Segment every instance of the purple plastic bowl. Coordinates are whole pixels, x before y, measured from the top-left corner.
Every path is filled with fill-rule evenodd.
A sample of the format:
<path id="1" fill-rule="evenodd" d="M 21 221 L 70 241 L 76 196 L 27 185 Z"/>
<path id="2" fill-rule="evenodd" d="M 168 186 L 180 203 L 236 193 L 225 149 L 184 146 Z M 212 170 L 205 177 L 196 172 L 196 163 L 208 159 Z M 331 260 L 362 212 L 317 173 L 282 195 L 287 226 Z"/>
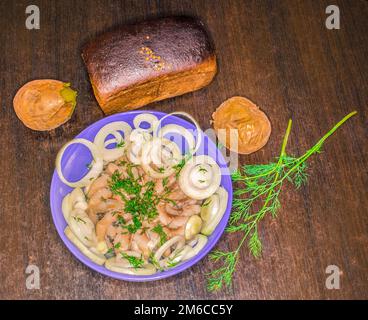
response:
<path id="1" fill-rule="evenodd" d="M 228 221 L 230 215 L 232 199 L 232 186 L 230 174 L 224 159 L 221 153 L 216 146 L 208 136 L 204 135 L 204 139 L 202 145 L 204 152 L 215 159 L 223 172 L 221 184 L 227 191 L 229 195 L 227 207 L 226 211 L 222 219 L 212 234 L 208 237 L 208 241 L 204 248 L 195 256 L 191 259 L 171 269 L 151 275 L 138 276 L 119 273 L 111 271 L 102 266 L 96 264 L 80 252 L 80 250 L 65 236 L 64 231 L 67 225 L 62 213 L 61 206 L 62 200 L 67 193 L 71 192 L 72 188 L 62 183 L 55 170 L 53 174 L 50 191 L 50 204 L 54 223 L 61 238 L 73 255 L 83 263 L 92 269 L 100 273 L 113 278 L 129 281 L 135 281 L 140 282 L 157 280 L 169 277 L 177 274 L 189 268 L 195 264 L 208 254 L 215 245 L 223 233 Z M 69 180 L 73 181 L 78 179 L 88 171 L 86 164 L 91 163 L 92 157 L 85 147 L 79 144 L 76 144 L 69 147 L 65 152 L 62 161 L 62 169 L 65 177 Z M 79 134 L 76 138 L 84 138 L 93 141 L 95 136 L 102 126 L 114 121 L 124 121 L 128 123 L 133 127 L 133 120 L 135 116 L 141 113 L 151 113 L 160 118 L 167 114 L 161 112 L 141 110 L 116 114 L 109 116 L 98 121 L 88 127 Z M 176 116 L 172 116 L 164 120 L 163 124 L 172 123 L 181 125 L 188 129 L 196 129 L 192 124 Z"/>

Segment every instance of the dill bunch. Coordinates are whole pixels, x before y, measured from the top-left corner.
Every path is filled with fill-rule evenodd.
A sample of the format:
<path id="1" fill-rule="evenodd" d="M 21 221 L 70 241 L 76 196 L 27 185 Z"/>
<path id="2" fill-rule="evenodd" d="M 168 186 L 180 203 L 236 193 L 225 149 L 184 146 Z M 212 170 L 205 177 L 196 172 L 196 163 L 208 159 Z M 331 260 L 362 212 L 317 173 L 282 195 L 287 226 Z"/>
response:
<path id="1" fill-rule="evenodd" d="M 242 234 L 242 238 L 234 251 L 225 252 L 217 250 L 213 251 L 209 256 L 212 261 L 220 263 L 220 267 L 209 273 L 207 286 L 209 291 L 219 290 L 224 286 L 229 287 L 232 282 L 232 278 L 235 271 L 240 252 L 244 244 L 247 244 L 250 252 L 256 258 L 260 257 L 262 250 L 262 244 L 258 234 L 259 224 L 265 216 L 270 215 L 275 218 L 278 210 L 281 206 L 279 199 L 283 184 L 287 181 L 291 183 L 298 189 L 307 182 L 307 161 L 309 157 L 316 153 L 320 153 L 325 140 L 333 134 L 340 126 L 357 113 L 355 111 L 348 114 L 340 121 L 328 132 L 312 147 L 299 157 L 287 156 L 286 149 L 292 125 L 292 120 L 289 120 L 279 156 L 273 162 L 266 164 L 245 165 L 239 170 L 235 171 L 232 175 L 232 181 L 242 185 L 234 193 L 233 208 L 226 231 L 230 233 L 239 232 Z"/>

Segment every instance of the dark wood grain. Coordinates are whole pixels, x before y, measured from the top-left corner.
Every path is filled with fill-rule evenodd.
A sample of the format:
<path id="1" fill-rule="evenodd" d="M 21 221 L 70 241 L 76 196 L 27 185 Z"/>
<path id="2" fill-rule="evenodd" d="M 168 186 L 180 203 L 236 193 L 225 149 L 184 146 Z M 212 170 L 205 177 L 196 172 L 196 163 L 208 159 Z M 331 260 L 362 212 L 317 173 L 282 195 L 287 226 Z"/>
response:
<path id="1" fill-rule="evenodd" d="M 368 5 L 366 1 L 333 1 L 341 10 L 341 30 L 327 30 L 325 26 L 325 8 L 331 1 L 47 1 L 35 0 L 41 11 L 41 30 L 25 29 L 25 9 L 30 1 L 0 1 L 0 70 L 1 74 L 0 145 L 0 299 L 71 299 L 145 299 L 185 299 L 215 298 L 233 299 L 278 299 L 291 298 L 302 299 L 368 298 L 368 179 L 367 175 L 368 37 L 367 27 Z M 61 241 L 52 222 L 49 204 L 49 189 L 56 154 L 60 147 L 87 126 L 104 116 L 94 98 L 80 54 L 81 46 L 95 35 L 113 26 L 150 17 L 171 14 L 184 14 L 201 17 L 209 29 L 216 47 L 219 69 L 214 82 L 203 90 L 150 105 L 146 108 L 168 112 L 182 109 L 196 116 L 203 128 L 210 128 L 210 115 L 222 101 L 234 95 L 245 95 L 264 109 L 272 121 L 273 133 L 266 147 L 253 155 L 240 157 L 241 163 L 267 162 L 277 154 L 288 118 L 295 120 L 288 150 L 298 155 L 310 146 L 337 121 L 350 111 L 356 109 L 360 113 L 328 141 L 322 154 L 311 160 L 309 184 L 296 192 L 287 186 L 281 198 L 282 207 L 276 220 L 265 219 L 260 232 L 264 246 L 263 257 L 255 261 L 244 247 L 231 292 L 207 293 L 204 274 L 215 267 L 207 258 L 178 276 L 152 283 L 129 283 L 107 278 L 89 269 L 74 258 Z M 53 78 L 71 82 L 79 92 L 77 109 L 69 122 L 56 130 L 44 133 L 28 130 L 17 118 L 12 107 L 12 98 L 19 87 L 30 79 Z M 340 290 L 328 290 L 325 286 L 325 268 L 332 263 L 339 266 L 342 273 Z M 41 290 L 27 290 L 25 269 L 30 262 L 39 266 L 41 273 Z M 239 235 L 223 235 L 217 248 L 235 248 Z"/>

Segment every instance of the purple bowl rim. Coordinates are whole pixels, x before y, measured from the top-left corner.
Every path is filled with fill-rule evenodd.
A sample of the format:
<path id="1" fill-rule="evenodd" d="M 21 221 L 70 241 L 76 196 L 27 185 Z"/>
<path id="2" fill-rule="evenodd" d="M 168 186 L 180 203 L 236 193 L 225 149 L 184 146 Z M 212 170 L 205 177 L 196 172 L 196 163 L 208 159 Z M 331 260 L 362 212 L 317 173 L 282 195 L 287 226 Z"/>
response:
<path id="1" fill-rule="evenodd" d="M 50 189 L 50 205 L 53 222 L 59 235 L 63 242 L 69 250 L 78 260 L 91 269 L 105 276 L 121 280 L 133 282 L 144 282 L 160 280 L 166 278 L 176 275 L 190 268 L 208 255 L 208 254 L 217 243 L 224 232 L 229 219 L 232 206 L 233 190 L 228 165 L 224 169 L 228 171 L 228 179 L 230 179 L 229 186 L 225 188 L 228 192 L 228 204 L 224 215 L 214 231 L 216 233 L 212 239 L 207 244 L 208 247 L 201 251 L 191 259 L 175 267 L 168 270 L 150 275 L 132 275 L 120 273 L 109 270 L 103 265 L 99 265 L 95 263 L 83 254 L 66 236 L 62 227 L 57 221 L 57 216 L 60 215 L 61 207 L 57 209 L 56 201 L 53 200 L 53 196 L 56 192 L 56 187 L 58 176 L 55 168 L 52 177 Z M 102 122 L 108 123 L 114 121 L 113 119 L 124 115 L 131 115 L 143 113 L 150 113 L 162 117 L 168 114 L 164 112 L 151 110 L 136 110 L 118 113 L 117 113 L 98 120 L 89 125 L 72 139 L 83 137 L 90 128 L 97 125 Z M 173 115 L 180 122 L 184 122 L 193 128 L 193 124 L 184 119 Z M 208 148 L 216 147 L 211 139 L 207 135 L 209 142 Z M 220 160 L 224 162 L 223 156 L 219 151 Z"/>

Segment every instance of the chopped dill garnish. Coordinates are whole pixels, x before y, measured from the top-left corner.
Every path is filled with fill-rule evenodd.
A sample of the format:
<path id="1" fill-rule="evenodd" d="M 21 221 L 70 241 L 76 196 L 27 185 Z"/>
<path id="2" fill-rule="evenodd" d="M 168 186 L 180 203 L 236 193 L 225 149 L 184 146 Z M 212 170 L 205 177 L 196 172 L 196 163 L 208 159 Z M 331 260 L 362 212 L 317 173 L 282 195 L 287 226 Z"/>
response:
<path id="1" fill-rule="evenodd" d="M 209 199 L 205 200 L 201 205 L 201 207 L 207 207 L 211 202 L 211 200 Z"/>
<path id="2" fill-rule="evenodd" d="M 219 140 L 216 146 L 217 148 L 218 149 L 222 149 L 224 146 Z"/>
<path id="3" fill-rule="evenodd" d="M 125 226 L 123 227 L 125 228 L 129 231 L 128 232 L 132 234 L 135 233 L 141 228 L 142 224 L 138 217 L 134 215 L 132 219 L 133 223 Z"/>
<path id="4" fill-rule="evenodd" d="M 166 177 L 162 180 L 162 184 L 164 187 L 167 186 L 168 182 L 168 177 Z"/>
<path id="5" fill-rule="evenodd" d="M 81 222 L 85 224 L 86 224 L 86 221 L 79 217 L 73 216 L 73 219 L 77 222 Z"/>
<path id="6" fill-rule="evenodd" d="M 117 170 L 112 174 L 110 188 L 113 193 L 119 195 L 121 195 L 121 190 L 122 190 L 129 194 L 136 194 L 140 192 L 141 190 L 141 185 L 136 181 L 134 179 L 128 178 L 121 179 L 120 174 Z"/>
<path id="7" fill-rule="evenodd" d="M 144 260 L 141 258 L 139 258 L 132 256 L 129 255 L 124 252 L 121 252 L 121 256 L 126 259 L 127 259 L 129 263 L 130 263 L 133 268 L 138 269 L 136 268 L 141 268 L 144 264 Z"/>
<path id="8" fill-rule="evenodd" d="M 178 265 L 179 263 L 179 261 L 175 261 L 172 259 L 168 259 L 167 266 L 168 268 L 172 268 Z"/>
<path id="9" fill-rule="evenodd" d="M 169 198 L 162 198 L 163 201 L 170 203 L 175 207 L 179 207 L 178 206 L 177 202 Z"/>
<path id="10" fill-rule="evenodd" d="M 128 161 L 122 160 L 118 162 L 117 165 L 120 166 L 124 166 L 128 163 L 126 162 Z"/>
<path id="11" fill-rule="evenodd" d="M 151 230 L 156 233 L 160 236 L 160 245 L 164 244 L 167 240 L 167 234 L 165 233 L 161 224 L 158 224 Z"/>
<path id="12" fill-rule="evenodd" d="M 122 140 L 118 143 L 117 143 L 115 147 L 117 148 L 121 148 L 125 146 L 125 142 L 126 141 Z"/>
<path id="13" fill-rule="evenodd" d="M 114 246 L 115 249 L 119 249 L 121 247 L 121 243 L 119 242 L 117 242 Z"/>
<path id="14" fill-rule="evenodd" d="M 163 271 L 164 270 L 159 263 L 155 257 L 154 253 L 152 251 L 149 256 L 149 260 L 156 268 L 157 269 L 161 271 Z"/>
<path id="15" fill-rule="evenodd" d="M 129 177 L 122 179 L 120 173 L 117 171 L 112 175 L 110 183 L 110 190 L 121 197 L 124 202 L 124 212 L 132 214 L 133 218 L 132 220 L 133 224 L 125 225 L 123 226 L 131 233 L 135 233 L 141 228 L 143 219 L 154 219 L 158 214 L 156 206 L 159 201 L 158 197 L 154 192 L 155 183 L 151 181 L 148 182 L 142 186 L 137 179 L 135 179 L 131 170 L 133 166 L 129 165 L 127 171 Z M 126 196 L 126 194 L 130 195 L 129 200 Z"/>
<path id="16" fill-rule="evenodd" d="M 186 154 L 179 162 L 179 163 L 174 166 L 173 167 L 173 168 L 176 172 L 176 178 L 178 178 L 178 176 L 179 176 L 182 169 L 186 163 L 192 156 L 191 154 Z"/>
<path id="17" fill-rule="evenodd" d="M 167 266 L 168 268 L 172 268 L 176 266 L 180 263 L 180 259 L 179 261 L 175 261 L 175 260 L 179 255 L 180 254 L 181 254 L 183 249 L 181 249 L 177 251 L 174 256 L 170 258 L 170 256 L 167 261 Z"/>
<path id="18" fill-rule="evenodd" d="M 115 253 L 114 248 L 109 248 L 104 255 L 107 259 L 111 258 L 115 256 Z"/>
<path id="19" fill-rule="evenodd" d="M 117 219 L 118 224 L 122 226 L 126 224 L 126 222 L 124 218 L 122 217 L 124 216 L 119 215 L 118 214 Z"/>

